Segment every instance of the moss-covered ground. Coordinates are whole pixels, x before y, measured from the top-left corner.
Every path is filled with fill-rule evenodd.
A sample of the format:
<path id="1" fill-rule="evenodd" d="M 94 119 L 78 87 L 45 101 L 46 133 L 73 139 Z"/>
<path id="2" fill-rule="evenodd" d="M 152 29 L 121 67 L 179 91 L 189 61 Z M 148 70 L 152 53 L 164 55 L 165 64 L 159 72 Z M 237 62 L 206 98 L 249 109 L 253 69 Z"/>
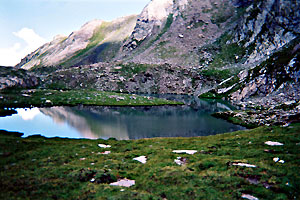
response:
<path id="1" fill-rule="evenodd" d="M 151 97 L 146 97 L 132 94 L 125 94 L 110 92 L 104 92 L 92 90 L 65 90 L 35 89 L 30 90 L 12 90 L 2 91 L 0 94 L 1 101 L 0 102 L 0 108 L 15 107 L 13 108 L 26 107 L 32 107 L 55 106 L 62 106 L 85 105 L 112 106 L 147 106 L 170 105 L 179 105 L 183 103 L 157 98 Z"/>
<path id="2" fill-rule="evenodd" d="M 8 133 L 3 130 L 0 134 L 0 199 L 241 199 L 242 194 L 249 194 L 260 199 L 300 199 L 300 177 L 299 171 L 300 161 L 300 124 L 293 124 L 288 127 L 262 127 L 250 130 L 236 132 L 205 137 L 187 138 L 162 138 L 120 141 L 112 139 L 106 140 L 69 139 L 55 138 L 45 138 L 41 136 L 33 136 L 26 138 L 22 138 L 13 133 Z M 135 185 L 129 188 L 124 188 L 108 184 L 122 178 L 127 178 L 135 181 Z M 172 153 L 172 150 L 184 150 L 182 149 L 197 150 L 196 154 L 192 155 Z M 256 165 L 256 169 L 231 165 L 235 162 L 241 162 Z M 143 164 L 132 159 L 142 155 L 147 156 L 147 163 Z M 184 157 L 185 165 L 177 165 L 174 161 L 178 156 Z M 268 141 L 282 142 L 283 146 L 269 146 L 264 143 Z M 111 148 L 101 149 L 97 144 L 110 144 Z M 272 161 L 276 156 L 285 163 Z M 98 152 L 111 151 L 107 156 Z M 95 181 L 91 182 L 94 177 Z"/>

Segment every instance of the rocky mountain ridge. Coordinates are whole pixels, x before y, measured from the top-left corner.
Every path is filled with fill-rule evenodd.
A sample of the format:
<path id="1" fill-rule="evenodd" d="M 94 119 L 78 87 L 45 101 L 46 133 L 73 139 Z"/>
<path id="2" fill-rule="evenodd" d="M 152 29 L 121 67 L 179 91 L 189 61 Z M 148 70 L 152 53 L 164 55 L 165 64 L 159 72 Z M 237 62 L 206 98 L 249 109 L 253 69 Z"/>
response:
<path id="1" fill-rule="evenodd" d="M 204 97 L 215 98 L 228 98 L 239 103 L 254 96 L 262 97 L 271 96 L 283 88 L 289 88 L 290 94 L 295 93 L 299 83 L 299 65 L 300 5 L 299 1 L 268 0 L 264 1 L 224 0 L 206 0 L 202 1 L 190 0 L 152 0 L 132 24 L 132 30 L 127 39 L 119 43 L 115 49 L 109 46 L 105 50 L 112 52 L 109 63 L 97 62 L 97 56 L 101 54 L 96 47 L 82 53 L 86 55 L 78 58 L 71 57 L 67 63 L 60 63 L 61 67 L 52 67 L 50 72 L 44 68 L 37 70 L 43 81 L 43 86 L 70 88 L 95 88 L 101 90 L 135 93 L 164 93 L 187 94 Z M 290 98 L 299 99 L 297 95 Z M 104 47 L 100 45 L 100 50 Z"/>
<path id="2" fill-rule="evenodd" d="M 72 32 L 68 37 L 62 36 L 57 36 L 50 42 L 45 44 L 35 51 L 27 56 L 16 66 L 25 69 L 30 69 L 41 66 L 50 66 L 65 65 L 63 66 L 79 65 L 85 63 L 85 62 L 90 63 L 109 60 L 108 59 L 114 56 L 109 54 L 115 54 L 111 49 L 118 51 L 119 46 L 121 46 L 123 40 L 131 34 L 137 17 L 133 14 L 132 16 L 124 17 L 114 20 L 111 22 L 106 22 L 102 20 L 93 20 L 85 24 L 77 31 Z"/>

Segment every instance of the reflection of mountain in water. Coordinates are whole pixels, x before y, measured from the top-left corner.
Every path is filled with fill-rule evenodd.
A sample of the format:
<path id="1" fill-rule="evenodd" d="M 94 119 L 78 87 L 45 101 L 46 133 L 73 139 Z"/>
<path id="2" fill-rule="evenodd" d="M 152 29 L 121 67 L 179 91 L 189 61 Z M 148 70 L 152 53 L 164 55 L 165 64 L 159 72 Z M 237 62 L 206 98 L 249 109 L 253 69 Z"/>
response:
<path id="1" fill-rule="evenodd" d="M 120 140 L 129 139 L 127 132 L 126 127 L 122 127 L 120 126 L 116 127 L 109 124 L 98 123 L 97 121 L 92 118 L 86 117 L 83 110 L 76 110 L 79 108 L 67 107 L 53 107 L 51 108 L 40 108 L 40 111 L 44 114 L 49 116 L 57 123 L 67 123 L 74 128 L 80 133 L 83 138 L 95 139 L 102 138 L 108 138 L 112 137 L 120 139 Z"/>
<path id="2" fill-rule="evenodd" d="M 106 138 L 113 137 L 119 139 L 133 139 L 157 137 L 181 137 L 204 136 L 233 131 L 242 129 L 242 127 L 231 124 L 219 119 L 210 116 L 211 113 L 229 109 L 231 109 L 230 105 L 223 102 L 210 100 L 206 101 L 184 96 L 180 99 L 188 105 L 184 106 L 174 106 L 152 107 L 89 107 L 85 106 L 75 107 L 64 107 L 44 108 L 40 110 L 45 114 L 52 117 L 56 121 L 65 121 L 70 125 L 75 128 L 86 138 Z M 169 96 L 168 99 L 173 98 Z"/>

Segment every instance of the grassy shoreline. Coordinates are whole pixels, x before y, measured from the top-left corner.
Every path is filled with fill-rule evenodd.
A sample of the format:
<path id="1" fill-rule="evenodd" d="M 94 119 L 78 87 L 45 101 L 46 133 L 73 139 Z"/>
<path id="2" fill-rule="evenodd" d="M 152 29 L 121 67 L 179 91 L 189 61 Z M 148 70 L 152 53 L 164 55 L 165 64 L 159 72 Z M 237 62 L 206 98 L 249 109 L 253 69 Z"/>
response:
<path id="1" fill-rule="evenodd" d="M 173 105 L 183 105 L 183 103 L 159 98 L 151 97 L 146 97 L 133 94 L 129 94 L 110 92 L 105 92 L 93 90 L 65 90 L 35 89 L 30 90 L 14 90 L 2 91 L 0 94 L 1 101 L 0 102 L 0 108 L 9 108 L 32 107 L 41 107 L 64 106 L 86 105 L 97 106 L 150 106 Z"/>
<path id="2" fill-rule="evenodd" d="M 102 140 L 47 138 L 40 136 L 32 136 L 23 138 L 2 131 L 0 135 L 0 181 L 0 199 L 241 199 L 243 194 L 249 194 L 261 199 L 296 199 L 300 197 L 300 177 L 299 173 L 300 159 L 300 124 L 293 124 L 288 127 L 261 127 L 249 130 L 204 137 L 186 138 L 158 138 L 122 141 L 118 141 L 114 139 Z M 129 188 L 110 186 L 109 183 L 123 178 L 135 180 L 136 184 Z M 183 150 L 181 149 L 198 150 L 194 155 L 172 153 L 173 150 Z M 147 156 L 147 164 L 142 164 L 132 159 L 142 155 Z M 247 163 L 258 166 L 254 168 L 234 166 L 234 162 Z M 267 141 L 276 141 L 285 144 L 281 146 L 269 146 L 264 143 Z M 179 166 L 173 160 L 180 156 L 185 164 Z M 97 146 L 103 144 L 111 145 L 111 148 L 104 149 Z M 281 158 L 285 163 L 273 162 L 275 157 Z M 98 152 L 111 151 L 107 156 Z M 91 178 L 95 178 L 96 182 L 91 182 Z"/>

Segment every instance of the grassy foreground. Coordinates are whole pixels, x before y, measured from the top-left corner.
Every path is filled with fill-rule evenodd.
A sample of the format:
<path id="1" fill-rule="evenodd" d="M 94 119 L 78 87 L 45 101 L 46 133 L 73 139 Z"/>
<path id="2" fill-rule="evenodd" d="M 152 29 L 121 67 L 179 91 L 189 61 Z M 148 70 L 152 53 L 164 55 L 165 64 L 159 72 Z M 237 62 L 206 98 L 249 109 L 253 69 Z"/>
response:
<path id="1" fill-rule="evenodd" d="M 179 105 L 184 104 L 180 102 L 172 101 L 163 99 L 151 97 L 147 97 L 130 94 L 125 94 L 110 92 L 106 92 L 91 90 L 67 90 L 63 91 L 46 89 L 33 89 L 31 90 L 12 90 L 2 91 L 0 94 L 0 108 L 11 107 L 33 107 L 56 106 L 72 106 L 80 104 L 84 105 L 107 106 L 147 106 L 170 105 Z"/>
<path id="2" fill-rule="evenodd" d="M 248 194 L 261 199 L 300 199 L 300 181 L 300 124 L 293 124 L 288 127 L 261 127 L 255 129 L 205 137 L 187 138 L 162 138 L 122 141 L 117 141 L 113 139 L 105 140 L 99 140 L 47 138 L 36 136 L 22 138 L 15 134 L 2 131 L 0 135 L 0 199 L 241 199 L 243 194 Z M 134 186 L 127 188 L 108 185 L 120 178 L 127 178 L 136 181 Z M 199 151 L 194 155 L 172 153 L 172 150 L 183 150 L 186 149 Z M 256 169 L 233 165 L 234 161 L 256 165 Z M 132 159 L 143 155 L 148 157 L 147 163 L 143 164 Z M 269 146 L 264 143 L 268 141 L 282 142 L 283 146 Z M 179 155 L 185 165 L 177 165 L 174 161 Z M 97 144 L 110 144 L 111 148 L 101 149 Z M 272 161 L 276 156 L 285 163 Z M 98 152 L 111 151 L 107 156 Z M 91 182 L 94 177 L 95 181 Z"/>

